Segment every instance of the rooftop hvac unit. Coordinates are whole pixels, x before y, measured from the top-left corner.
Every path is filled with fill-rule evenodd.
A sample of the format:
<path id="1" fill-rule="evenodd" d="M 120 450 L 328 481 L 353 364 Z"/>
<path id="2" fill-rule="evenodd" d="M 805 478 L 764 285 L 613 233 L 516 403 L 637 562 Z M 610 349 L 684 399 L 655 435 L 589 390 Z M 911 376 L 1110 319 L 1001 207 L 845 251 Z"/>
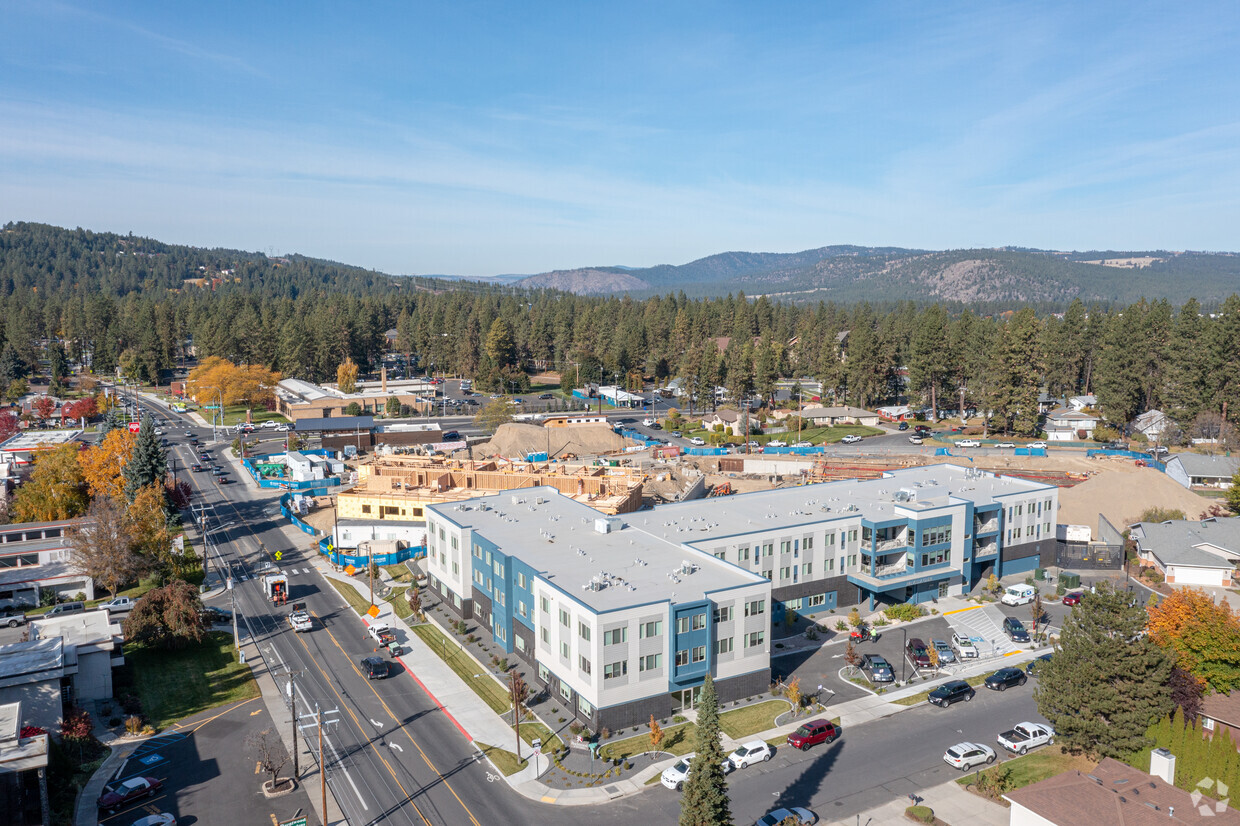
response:
<path id="1" fill-rule="evenodd" d="M 594 523 L 596 532 L 602 534 L 607 534 L 622 529 L 622 523 L 620 519 L 616 517 L 600 517 L 595 519 Z"/>

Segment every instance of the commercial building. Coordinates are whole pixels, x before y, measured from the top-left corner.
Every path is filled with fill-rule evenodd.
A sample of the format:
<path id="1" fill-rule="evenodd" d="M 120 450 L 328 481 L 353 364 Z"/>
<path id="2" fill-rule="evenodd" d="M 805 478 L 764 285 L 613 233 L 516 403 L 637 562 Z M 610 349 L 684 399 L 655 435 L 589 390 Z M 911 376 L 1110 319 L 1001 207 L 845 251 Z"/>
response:
<path id="1" fill-rule="evenodd" d="M 88 600 L 94 598 L 94 587 L 92 579 L 79 571 L 71 564 L 71 551 L 68 541 L 68 533 L 75 527 L 90 524 L 86 519 L 71 519 L 62 521 L 39 523 L 17 523 L 0 526 L 0 609 L 23 606 L 32 607 L 40 605 L 40 589 L 50 589 L 63 596 L 72 597 L 83 592 Z"/>
<path id="2" fill-rule="evenodd" d="M 0 462 L 9 463 L 16 465 L 26 465 L 32 463 L 40 452 L 54 449 L 77 439 L 84 433 L 80 430 L 39 430 L 19 433 L 0 443 Z"/>
<path id="3" fill-rule="evenodd" d="M 321 418 L 345 415 L 345 409 L 355 402 L 363 414 L 379 415 L 383 413 L 389 398 L 395 397 L 403 405 L 414 407 L 427 404 L 423 399 L 435 396 L 436 384 L 424 379 L 397 381 L 387 381 L 385 372 L 379 382 L 359 382 L 354 393 L 344 393 L 335 387 L 318 385 L 299 379 L 292 378 L 281 380 L 276 386 L 277 408 L 279 413 L 293 422 L 303 418 Z"/>
<path id="4" fill-rule="evenodd" d="M 428 569 L 433 585 L 459 615 L 478 618 L 502 647 L 538 664 L 540 679 L 577 704 L 579 717 L 594 726 L 635 725 L 660 709 L 689 703 L 707 668 L 715 674 L 724 700 L 750 695 L 759 670 L 757 645 L 769 631 L 747 620 L 759 614 L 765 623 L 782 621 L 786 609 L 812 613 L 864 603 L 926 602 L 970 589 L 986 577 L 1031 571 L 1054 560 L 1057 487 L 947 464 L 886 472 L 878 479 L 834 482 L 680 503 L 600 522 L 591 511 L 544 487 L 463 502 L 427 506 Z M 692 647 L 675 635 L 647 644 L 643 622 L 673 629 L 693 606 L 701 606 L 708 619 Z M 673 668 L 665 681 L 608 682 L 629 673 L 644 674 L 645 658 L 656 653 L 667 663 L 688 656 L 684 672 Z M 597 643 L 597 633 L 617 630 L 623 640 L 636 635 L 637 646 L 610 649 Z M 740 652 L 741 668 L 730 658 L 708 656 L 702 669 L 694 670 L 694 647 L 718 653 Z M 733 589 L 762 604 L 737 617 Z M 672 584 L 663 589 L 653 588 L 646 569 L 654 571 Z M 676 572 L 710 570 L 705 578 Z M 603 682 L 585 679 L 601 668 Z"/>

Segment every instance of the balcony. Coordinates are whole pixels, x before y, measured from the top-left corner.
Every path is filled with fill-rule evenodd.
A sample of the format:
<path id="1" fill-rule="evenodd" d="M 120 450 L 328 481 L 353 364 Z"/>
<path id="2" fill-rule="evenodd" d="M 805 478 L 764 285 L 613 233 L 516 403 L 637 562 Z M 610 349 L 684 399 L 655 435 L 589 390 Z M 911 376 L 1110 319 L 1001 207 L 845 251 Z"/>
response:
<path id="1" fill-rule="evenodd" d="M 979 520 L 974 520 L 974 535 L 996 532 L 999 528 L 998 517 L 993 517 L 985 521 Z"/>
<path id="2" fill-rule="evenodd" d="M 881 541 L 877 544 L 876 551 L 881 553 L 882 552 L 897 550 L 908 547 L 908 535 L 903 535 L 892 539 Z"/>
<path id="3" fill-rule="evenodd" d="M 874 576 L 879 579 L 902 575 L 909 570 L 906 558 L 901 558 L 900 562 L 879 566 L 875 569 Z"/>
<path id="4" fill-rule="evenodd" d="M 974 553 L 974 557 L 981 557 L 991 555 L 998 551 L 999 545 L 995 539 L 988 541 L 980 541 L 975 544 Z"/>

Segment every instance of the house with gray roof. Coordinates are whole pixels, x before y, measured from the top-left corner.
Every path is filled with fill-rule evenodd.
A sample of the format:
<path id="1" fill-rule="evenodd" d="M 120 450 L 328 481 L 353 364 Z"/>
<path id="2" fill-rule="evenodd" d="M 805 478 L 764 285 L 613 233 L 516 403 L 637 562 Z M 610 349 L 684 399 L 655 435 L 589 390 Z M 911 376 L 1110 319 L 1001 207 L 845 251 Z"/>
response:
<path id="1" fill-rule="evenodd" d="M 1233 478 L 1240 469 L 1240 455 L 1233 456 L 1221 455 L 1205 455 L 1193 453 L 1179 453 L 1169 460 L 1166 465 L 1166 475 L 1186 488 L 1203 487 L 1226 489 L 1231 487 Z"/>
<path id="2" fill-rule="evenodd" d="M 1069 441 L 1086 440 L 1092 438 L 1093 432 L 1100 422 L 1100 417 L 1067 407 L 1060 407 L 1048 413 L 1044 427 L 1047 441 Z"/>
<path id="3" fill-rule="evenodd" d="M 1233 573 L 1240 560 L 1240 517 L 1197 520 L 1171 520 L 1159 523 L 1142 522 L 1131 526 L 1130 536 L 1137 544 L 1138 556 L 1142 562 L 1153 566 L 1163 574 L 1169 584 L 1227 588 L 1232 587 Z"/>

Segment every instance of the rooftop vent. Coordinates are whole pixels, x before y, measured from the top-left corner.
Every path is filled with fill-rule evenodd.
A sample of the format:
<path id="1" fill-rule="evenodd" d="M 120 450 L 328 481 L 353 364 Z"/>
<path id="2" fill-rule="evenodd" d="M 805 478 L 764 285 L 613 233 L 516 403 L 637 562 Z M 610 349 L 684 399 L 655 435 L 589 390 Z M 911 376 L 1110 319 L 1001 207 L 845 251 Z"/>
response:
<path id="1" fill-rule="evenodd" d="M 620 519 L 616 517 L 600 517 L 595 519 L 594 523 L 595 531 L 601 534 L 607 534 L 621 529 L 623 525 Z"/>

